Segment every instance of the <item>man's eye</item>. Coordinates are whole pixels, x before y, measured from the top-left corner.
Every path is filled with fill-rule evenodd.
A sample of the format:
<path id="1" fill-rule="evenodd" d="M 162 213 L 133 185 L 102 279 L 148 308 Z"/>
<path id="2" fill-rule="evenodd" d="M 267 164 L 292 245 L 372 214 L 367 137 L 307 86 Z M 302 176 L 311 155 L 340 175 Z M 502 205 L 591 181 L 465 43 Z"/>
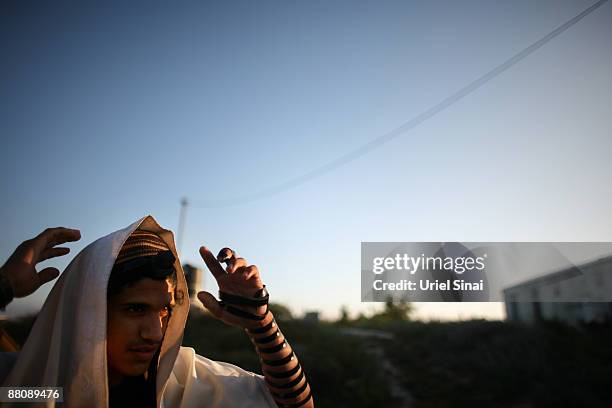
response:
<path id="1" fill-rule="evenodd" d="M 131 313 L 140 313 L 144 312 L 144 307 L 137 305 L 132 305 L 127 307 L 127 311 Z"/>

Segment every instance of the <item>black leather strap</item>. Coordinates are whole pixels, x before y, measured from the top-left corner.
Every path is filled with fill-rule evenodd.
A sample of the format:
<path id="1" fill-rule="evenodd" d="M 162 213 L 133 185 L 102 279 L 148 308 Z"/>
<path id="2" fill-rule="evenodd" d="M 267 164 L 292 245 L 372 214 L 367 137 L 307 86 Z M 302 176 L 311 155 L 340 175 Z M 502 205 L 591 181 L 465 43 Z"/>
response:
<path id="1" fill-rule="evenodd" d="M 285 399 L 294 398 L 300 395 L 308 386 L 308 382 L 304 382 L 304 384 L 297 390 L 288 393 L 282 394 L 273 392 L 272 394 L 277 398 Z"/>
<path id="2" fill-rule="evenodd" d="M 295 354 L 292 350 L 291 354 L 283 358 L 276 360 L 270 360 L 262 359 L 263 363 L 269 366 L 280 366 L 284 365 L 288 363 L 295 358 Z"/>
<path id="3" fill-rule="evenodd" d="M 283 389 L 291 388 L 299 384 L 304 376 L 304 372 L 302 370 L 300 374 L 296 379 L 295 379 L 289 382 L 282 384 L 277 384 L 271 381 L 267 378 L 266 379 L 267 383 L 271 385 L 273 387 Z"/>
<path id="4" fill-rule="evenodd" d="M 284 342 L 272 347 L 264 348 L 263 349 L 258 347 L 258 350 L 260 353 L 269 354 L 275 353 L 281 350 L 286 347 L 288 347 L 288 344 L 285 340 Z"/>
<path id="5" fill-rule="evenodd" d="M 271 329 L 272 328 L 276 326 L 276 323 L 274 319 L 272 321 L 265 326 L 260 328 L 254 329 L 247 329 L 248 333 L 251 334 L 261 334 L 265 333 Z"/>
<path id="6" fill-rule="evenodd" d="M 265 289 L 265 285 L 263 289 L 258 292 L 258 296 L 253 298 L 249 298 L 238 295 L 227 293 L 228 292 L 219 291 L 219 297 L 221 301 L 235 305 L 245 306 L 260 307 L 268 304 L 269 300 L 269 293 Z M 261 296 L 262 293 L 265 293 L 265 295 Z"/>
<path id="7" fill-rule="evenodd" d="M 278 372 L 272 372 L 268 370 L 265 371 L 265 374 L 272 378 L 282 379 L 283 378 L 287 378 L 292 376 L 298 372 L 301 368 L 301 366 L 298 362 L 297 366 L 292 369 L 288 371 Z"/>
<path id="8" fill-rule="evenodd" d="M 302 406 L 311 399 L 312 395 L 312 392 L 309 392 L 305 399 L 297 403 L 293 404 L 280 404 L 277 402 L 280 408 L 298 408 Z"/>
<path id="9" fill-rule="evenodd" d="M 258 344 L 264 344 L 269 343 L 273 341 L 278 337 L 280 336 L 280 331 L 277 329 L 274 333 L 268 336 L 263 338 L 255 339 L 253 340 Z"/>
<path id="10" fill-rule="evenodd" d="M 266 312 L 262 315 L 258 315 L 250 313 L 235 307 L 222 301 L 218 304 L 226 311 L 238 317 L 239 317 L 255 321 L 260 321 L 266 318 L 268 312 L 268 308 L 266 306 Z"/>

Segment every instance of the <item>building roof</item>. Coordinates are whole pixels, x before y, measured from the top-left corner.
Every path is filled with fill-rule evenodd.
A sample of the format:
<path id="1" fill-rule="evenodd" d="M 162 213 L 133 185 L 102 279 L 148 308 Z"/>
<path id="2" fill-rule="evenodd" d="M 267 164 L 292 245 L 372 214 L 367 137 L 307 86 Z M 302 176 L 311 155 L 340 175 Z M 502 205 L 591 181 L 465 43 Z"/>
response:
<path id="1" fill-rule="evenodd" d="M 582 276 L 584 269 L 593 267 L 608 263 L 612 264 L 612 255 L 590 261 L 580 265 L 575 265 L 568 268 L 564 268 L 520 283 L 507 288 L 503 289 L 504 294 L 505 293 L 516 289 L 537 286 L 541 286 L 543 284 L 552 284 L 564 281 L 578 276 Z"/>

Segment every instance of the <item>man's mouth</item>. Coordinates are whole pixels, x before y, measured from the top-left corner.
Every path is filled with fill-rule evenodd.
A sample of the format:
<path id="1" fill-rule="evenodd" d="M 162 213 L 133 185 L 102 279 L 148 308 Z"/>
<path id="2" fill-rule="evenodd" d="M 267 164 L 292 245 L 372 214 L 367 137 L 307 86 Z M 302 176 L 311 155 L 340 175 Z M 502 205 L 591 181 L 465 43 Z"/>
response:
<path id="1" fill-rule="evenodd" d="M 142 360 L 146 360 L 152 358 L 159 346 L 137 346 L 139 347 L 135 347 L 129 348 L 129 351 L 136 355 L 137 358 Z"/>

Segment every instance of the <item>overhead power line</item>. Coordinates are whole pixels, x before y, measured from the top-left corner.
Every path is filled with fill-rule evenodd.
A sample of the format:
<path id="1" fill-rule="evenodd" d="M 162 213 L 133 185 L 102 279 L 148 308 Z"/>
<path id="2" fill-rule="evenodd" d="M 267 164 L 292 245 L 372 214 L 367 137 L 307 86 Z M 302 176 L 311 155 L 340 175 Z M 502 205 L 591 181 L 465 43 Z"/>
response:
<path id="1" fill-rule="evenodd" d="M 400 126 L 341 156 L 304 174 L 292 178 L 279 184 L 240 196 L 224 199 L 209 199 L 190 203 L 190 207 L 203 208 L 226 207 L 248 203 L 277 194 L 298 186 L 325 174 L 352 161 L 385 144 L 410 130 L 439 113 L 470 94 L 536 51 L 550 41 L 567 30 L 603 4 L 608 0 L 600 0 L 535 42 L 494 68 Z"/>

